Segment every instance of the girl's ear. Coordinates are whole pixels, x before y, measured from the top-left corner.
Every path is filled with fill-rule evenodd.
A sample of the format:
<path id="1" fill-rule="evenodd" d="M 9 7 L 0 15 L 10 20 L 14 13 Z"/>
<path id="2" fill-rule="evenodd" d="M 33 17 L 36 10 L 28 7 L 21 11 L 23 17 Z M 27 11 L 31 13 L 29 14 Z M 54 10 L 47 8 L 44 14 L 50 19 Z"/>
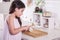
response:
<path id="1" fill-rule="evenodd" d="M 18 11 L 18 8 L 15 8 L 15 11 Z"/>

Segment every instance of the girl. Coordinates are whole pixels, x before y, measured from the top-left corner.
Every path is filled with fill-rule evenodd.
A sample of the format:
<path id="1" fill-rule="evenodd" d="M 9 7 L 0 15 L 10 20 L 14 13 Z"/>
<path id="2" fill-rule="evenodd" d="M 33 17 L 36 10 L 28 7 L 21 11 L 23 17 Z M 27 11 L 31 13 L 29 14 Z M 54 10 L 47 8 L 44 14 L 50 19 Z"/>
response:
<path id="1" fill-rule="evenodd" d="M 29 26 L 23 26 L 22 28 L 22 23 L 20 17 L 22 15 L 25 8 L 25 6 L 23 2 L 19 0 L 16 0 L 12 2 L 9 12 L 9 14 L 6 19 L 5 22 L 5 28 L 4 32 L 5 30 L 4 36 L 4 40 L 21 40 L 21 35 L 22 33 L 20 32 L 25 31 L 27 31 L 29 28 Z"/>

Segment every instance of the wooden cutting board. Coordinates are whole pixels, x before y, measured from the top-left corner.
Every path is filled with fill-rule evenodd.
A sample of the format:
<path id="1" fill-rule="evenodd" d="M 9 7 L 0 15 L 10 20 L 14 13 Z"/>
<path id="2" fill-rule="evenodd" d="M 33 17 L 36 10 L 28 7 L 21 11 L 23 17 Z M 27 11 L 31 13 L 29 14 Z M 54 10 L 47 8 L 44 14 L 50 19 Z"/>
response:
<path id="1" fill-rule="evenodd" d="M 39 37 L 47 35 L 49 33 L 42 31 L 38 30 L 34 30 L 30 32 L 29 31 L 25 32 L 24 33 L 24 34 L 34 37 Z"/>

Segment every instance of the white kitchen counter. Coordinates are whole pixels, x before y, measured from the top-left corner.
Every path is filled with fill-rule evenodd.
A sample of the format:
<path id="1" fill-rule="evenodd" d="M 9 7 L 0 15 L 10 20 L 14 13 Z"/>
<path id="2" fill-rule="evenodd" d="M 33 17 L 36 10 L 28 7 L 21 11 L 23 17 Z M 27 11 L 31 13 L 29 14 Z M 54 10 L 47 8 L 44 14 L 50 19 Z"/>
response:
<path id="1" fill-rule="evenodd" d="M 25 34 L 24 33 L 22 37 L 27 39 L 30 40 L 52 40 L 52 39 L 60 37 L 60 30 L 56 29 L 54 30 L 52 30 L 48 32 L 48 35 L 40 37 L 35 38 L 27 35 Z"/>

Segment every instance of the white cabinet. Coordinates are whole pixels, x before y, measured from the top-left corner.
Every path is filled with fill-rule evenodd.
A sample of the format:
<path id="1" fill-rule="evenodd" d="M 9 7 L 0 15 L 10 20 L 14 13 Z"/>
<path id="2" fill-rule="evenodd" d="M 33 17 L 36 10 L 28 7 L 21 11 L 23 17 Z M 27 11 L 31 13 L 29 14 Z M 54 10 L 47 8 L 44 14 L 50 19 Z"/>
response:
<path id="1" fill-rule="evenodd" d="M 41 29 L 45 27 L 43 26 L 45 21 L 42 15 L 42 13 L 34 13 L 33 16 L 33 21 L 35 25 L 35 28 L 39 30 L 40 29 L 44 30 L 45 29 Z"/>
<path id="2" fill-rule="evenodd" d="M 35 27 L 37 30 L 41 30 L 47 32 L 48 32 L 48 30 L 54 29 L 54 17 L 53 17 L 50 15 L 45 17 L 44 18 L 43 13 L 34 13 L 33 16 L 33 21 L 35 25 Z"/>

